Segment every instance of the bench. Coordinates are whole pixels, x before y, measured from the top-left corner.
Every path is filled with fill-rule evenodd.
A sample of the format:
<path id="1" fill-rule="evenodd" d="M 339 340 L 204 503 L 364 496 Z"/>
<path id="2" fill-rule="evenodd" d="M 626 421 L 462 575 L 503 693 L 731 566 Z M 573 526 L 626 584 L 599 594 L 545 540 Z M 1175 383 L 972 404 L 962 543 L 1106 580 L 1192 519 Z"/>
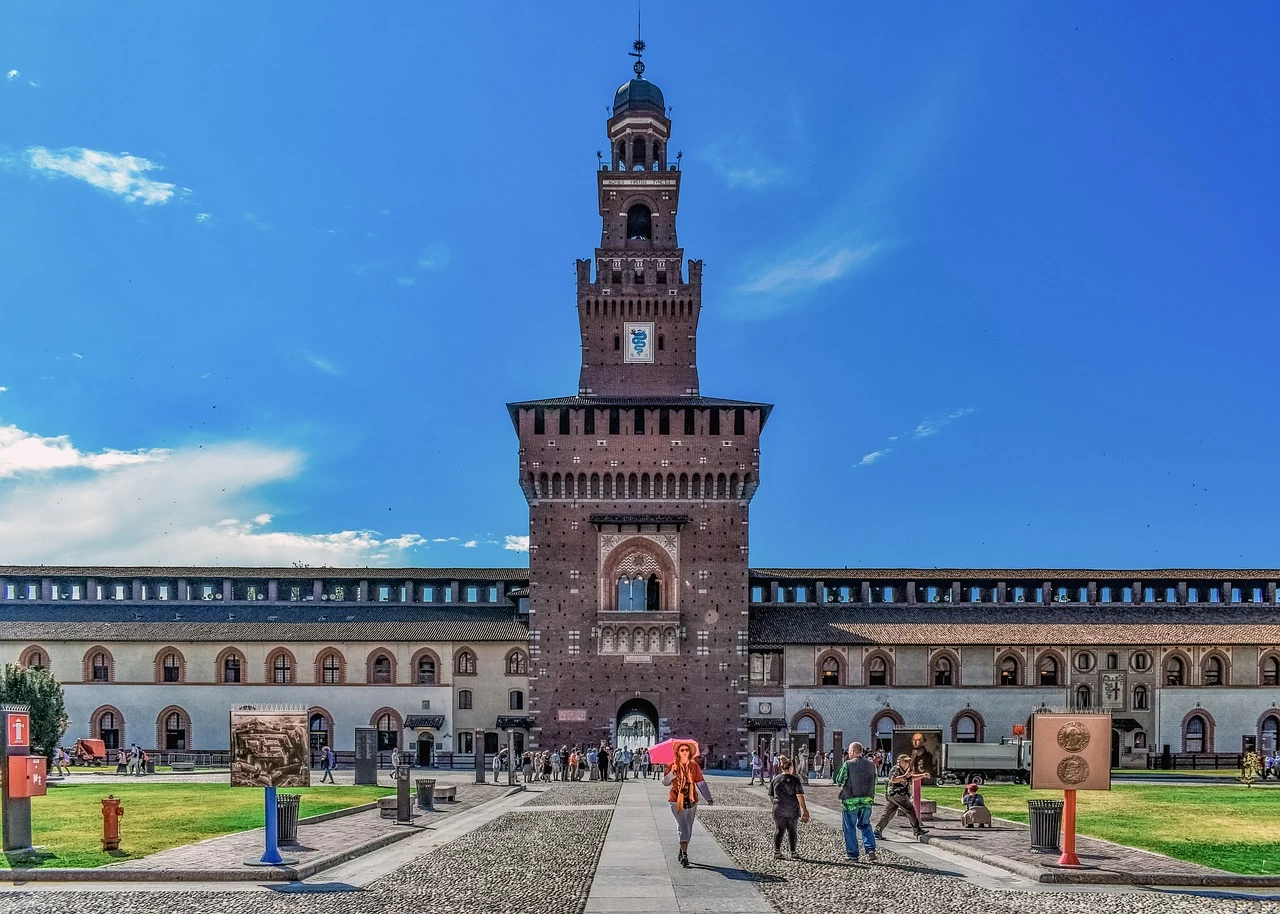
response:
<path id="1" fill-rule="evenodd" d="M 398 801 L 397 796 L 393 795 L 379 798 L 377 802 L 381 818 L 392 819 L 396 819 L 398 814 Z"/>
<path id="2" fill-rule="evenodd" d="M 434 799 L 441 800 L 446 800 L 450 802 L 456 802 L 456 795 L 457 787 L 453 785 L 438 785 L 434 789 Z"/>
<path id="3" fill-rule="evenodd" d="M 194 761 L 176 761 L 171 764 L 171 769 L 176 772 L 179 771 L 194 771 L 196 766 Z"/>

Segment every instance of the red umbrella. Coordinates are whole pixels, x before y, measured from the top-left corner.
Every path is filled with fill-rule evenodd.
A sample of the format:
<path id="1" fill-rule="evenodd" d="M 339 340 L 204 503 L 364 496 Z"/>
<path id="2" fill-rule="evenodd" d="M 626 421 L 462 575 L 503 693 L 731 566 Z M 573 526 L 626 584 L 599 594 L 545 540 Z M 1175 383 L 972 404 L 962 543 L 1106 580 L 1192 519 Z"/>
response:
<path id="1" fill-rule="evenodd" d="M 701 753 L 696 740 L 689 738 L 673 738 L 661 742 L 650 748 L 649 753 L 650 762 L 658 764 L 671 765 L 675 763 L 676 748 L 680 744 L 687 744 L 691 746 L 693 757 L 697 757 Z"/>

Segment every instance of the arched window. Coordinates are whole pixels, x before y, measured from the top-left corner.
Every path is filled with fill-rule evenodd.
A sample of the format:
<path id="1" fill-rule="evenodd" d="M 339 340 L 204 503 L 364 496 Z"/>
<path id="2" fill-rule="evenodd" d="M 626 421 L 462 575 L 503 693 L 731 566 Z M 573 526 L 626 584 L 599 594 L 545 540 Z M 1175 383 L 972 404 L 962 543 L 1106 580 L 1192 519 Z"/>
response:
<path id="1" fill-rule="evenodd" d="M 342 682 L 342 664 L 340 655 L 334 650 L 324 653 L 321 664 L 321 681 L 325 684 L 337 684 Z"/>
<path id="2" fill-rule="evenodd" d="M 269 666 L 272 684 L 287 684 L 292 682 L 292 663 L 290 655 L 285 650 L 277 650 L 271 659 Z"/>
<path id="3" fill-rule="evenodd" d="M 162 666 L 162 681 L 166 683 L 176 683 L 181 681 L 181 661 L 179 655 L 174 652 L 167 652 L 164 656 Z"/>
<path id="4" fill-rule="evenodd" d="M 506 662 L 506 671 L 508 675 L 527 675 L 528 669 L 527 657 L 521 650 L 514 650 L 508 656 Z"/>
<path id="5" fill-rule="evenodd" d="M 476 675 L 477 669 L 477 663 L 475 654 L 468 650 L 464 650 L 459 652 L 456 658 L 455 669 L 456 673 L 462 675 Z"/>
<path id="6" fill-rule="evenodd" d="M 826 686 L 839 686 L 841 683 L 841 672 L 839 660 L 835 657 L 828 657 L 823 661 L 821 671 L 821 685 Z"/>
<path id="7" fill-rule="evenodd" d="M 627 238 L 631 240 L 651 240 L 652 233 L 651 224 L 651 212 L 648 206 L 638 203 L 629 207 L 627 215 Z"/>
<path id="8" fill-rule="evenodd" d="M 1059 685 L 1059 665 L 1057 660 L 1051 656 L 1045 656 L 1040 659 L 1038 665 L 1038 682 L 1040 686 L 1055 686 Z"/>
<path id="9" fill-rule="evenodd" d="M 1019 664 L 1016 657 L 1010 655 L 1004 657 L 1000 663 L 998 684 L 1002 686 L 1016 686 L 1020 684 L 1019 669 Z"/>
<path id="10" fill-rule="evenodd" d="M 1261 677 L 1262 685 L 1267 686 L 1271 686 L 1280 685 L 1280 657 L 1273 654 L 1265 658 L 1261 666 Z"/>
<path id="11" fill-rule="evenodd" d="M 321 749 L 332 744 L 330 733 L 330 726 L 329 719 L 325 713 L 314 709 L 309 717 L 308 724 L 309 746 L 313 751 Z"/>
<path id="12" fill-rule="evenodd" d="M 464 689 L 458 692 L 458 708 L 461 710 L 468 710 L 472 709 L 472 691 Z"/>
<path id="13" fill-rule="evenodd" d="M 1185 682 L 1185 665 L 1182 659 L 1177 656 L 1171 656 L 1166 660 L 1165 667 L 1165 686 L 1182 686 Z"/>
<path id="14" fill-rule="evenodd" d="M 1208 686 L 1214 686 L 1223 685 L 1225 678 L 1224 672 L 1225 668 L 1221 657 L 1210 655 L 1205 662 L 1203 676 L 1203 685 Z"/>
<path id="15" fill-rule="evenodd" d="M 234 652 L 230 652 L 223 657 L 221 665 L 221 682 L 226 683 L 238 683 L 242 682 L 242 661 L 239 655 Z"/>
<path id="16" fill-rule="evenodd" d="M 890 684 L 889 680 L 890 676 L 889 666 L 886 658 L 880 655 L 876 655 L 871 658 L 868 665 L 868 685 L 873 686 L 886 686 Z"/>
<path id="17" fill-rule="evenodd" d="M 158 717 L 157 722 L 156 745 L 167 751 L 184 751 L 191 748 L 190 720 L 185 710 L 179 707 L 172 706 L 163 710 Z"/>
<path id="18" fill-rule="evenodd" d="M 1147 710 L 1149 702 L 1149 694 L 1146 686 L 1142 685 L 1138 685 L 1134 687 L 1133 696 L 1133 710 Z"/>
<path id="19" fill-rule="evenodd" d="M 392 681 L 392 671 L 391 658 L 385 654 L 378 654 L 373 659 L 371 666 L 371 682 L 375 684 L 390 684 Z"/>
<path id="20" fill-rule="evenodd" d="M 1091 691 L 1089 685 L 1079 685 L 1075 691 L 1075 705 L 1077 709 L 1087 709 L 1091 707 Z"/>
<path id="21" fill-rule="evenodd" d="M 884 712 L 873 722 L 873 740 L 875 749 L 880 749 L 886 752 L 890 752 L 892 747 L 892 736 L 894 727 L 899 723 L 890 712 Z"/>
<path id="22" fill-rule="evenodd" d="M 435 657 L 424 656 L 418 659 L 417 668 L 417 680 L 418 684 L 432 685 L 436 684 L 437 669 Z"/>
<path id="23" fill-rule="evenodd" d="M 401 723 L 394 711 L 387 710 L 382 712 L 375 712 L 376 716 L 374 723 L 377 733 L 378 751 L 390 750 L 399 746 Z"/>
<path id="24" fill-rule="evenodd" d="M 523 710 L 524 706 L 524 693 L 519 690 L 512 690 L 509 694 L 509 710 Z"/>
<path id="25" fill-rule="evenodd" d="M 1206 739 L 1207 727 L 1204 718 L 1199 715 L 1192 715 L 1186 722 L 1184 726 L 1183 743 L 1183 752 L 1198 753 L 1206 751 Z"/>
<path id="26" fill-rule="evenodd" d="M 107 656 L 104 652 L 95 652 L 91 659 L 91 681 L 96 682 L 108 682 L 110 677 L 110 668 Z"/>
<path id="27" fill-rule="evenodd" d="M 950 686 L 954 684 L 953 669 L 953 664 L 951 658 L 946 656 L 939 656 L 933 660 L 933 684 L 936 686 Z"/>
<path id="28" fill-rule="evenodd" d="M 976 719 L 970 714 L 961 713 L 957 717 L 953 726 L 954 742 L 971 743 L 979 741 L 979 728 Z"/>
<path id="29" fill-rule="evenodd" d="M 1259 749 L 1269 754 L 1275 752 L 1280 745 L 1280 716 L 1273 714 L 1264 718 L 1259 728 Z"/>
<path id="30" fill-rule="evenodd" d="M 113 706 L 97 710 L 91 717 L 90 736 L 102 740 L 106 749 L 112 750 L 121 748 L 124 743 L 124 718 Z"/>
<path id="31" fill-rule="evenodd" d="M 48 656 L 40 646 L 30 646 L 21 655 L 19 661 L 19 665 L 33 669 L 48 669 Z"/>

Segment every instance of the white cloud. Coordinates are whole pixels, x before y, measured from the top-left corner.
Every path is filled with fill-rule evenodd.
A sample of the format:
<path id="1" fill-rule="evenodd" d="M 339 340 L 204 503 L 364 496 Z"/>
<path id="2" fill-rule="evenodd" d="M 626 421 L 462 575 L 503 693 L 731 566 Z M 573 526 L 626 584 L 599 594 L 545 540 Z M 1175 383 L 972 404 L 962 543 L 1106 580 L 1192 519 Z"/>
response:
<path id="1" fill-rule="evenodd" d="M 35 474 L 75 468 L 94 470 L 109 470 L 134 464 L 152 462 L 165 459 L 170 452 L 162 449 L 142 450 L 130 452 L 108 449 L 98 453 L 84 453 L 74 447 L 67 436 L 45 437 L 24 431 L 13 425 L 0 427 L 0 479 L 31 473 Z"/>
<path id="2" fill-rule="evenodd" d="M 742 134 L 728 140 L 723 140 L 712 144 L 703 151 L 702 156 L 710 165 L 713 171 L 732 188 L 743 187 L 754 191 L 789 180 L 791 173 L 786 167 L 769 162 L 763 158 L 758 142 L 749 139 Z"/>
<path id="3" fill-rule="evenodd" d="M 446 245 L 439 243 L 430 243 L 417 261 L 419 267 L 426 271 L 433 272 L 445 268 L 451 260 L 451 252 Z"/>
<path id="4" fill-rule="evenodd" d="M 526 554 L 529 550 L 529 545 L 530 537 L 527 535 L 505 535 L 503 549 Z"/>
<path id="5" fill-rule="evenodd" d="M 9 69 L 6 74 L 6 78 L 11 81 L 17 79 L 21 75 L 19 70 L 15 69 Z"/>
<path id="6" fill-rule="evenodd" d="M 753 279 L 739 287 L 738 291 L 742 293 L 755 294 L 799 291 L 839 279 L 867 261 L 879 249 L 877 244 L 834 246 L 812 255 L 784 260 L 769 266 Z"/>
<path id="7" fill-rule="evenodd" d="M 954 421 L 976 411 L 972 408 L 964 408 L 940 418 L 927 418 L 917 425 L 912 434 L 912 438 L 921 438 L 932 437 Z"/>
<path id="8" fill-rule="evenodd" d="M 212 214 L 204 212 L 194 214 L 194 219 L 198 224 L 211 225 L 217 223 Z"/>
<path id="9" fill-rule="evenodd" d="M 77 352 L 72 352 L 72 356 L 77 359 L 84 359 L 84 357 L 81 353 Z"/>
<path id="10" fill-rule="evenodd" d="M 478 541 L 474 539 L 469 540 L 462 544 L 462 548 L 476 548 L 478 545 Z"/>
<path id="11" fill-rule="evenodd" d="M 8 392 L 8 388 L 4 386 L 0 386 L 0 393 Z"/>
<path id="12" fill-rule="evenodd" d="M 159 165 L 144 158 L 125 154 L 117 155 L 80 147 L 73 147 L 53 152 L 44 147 L 32 147 L 26 150 L 27 162 L 35 169 L 76 178 L 98 188 L 120 196 L 130 202 L 139 202 L 148 205 L 168 203 L 178 191 L 177 185 L 153 180 L 145 176 L 147 172 L 161 169 Z"/>
<path id="13" fill-rule="evenodd" d="M 431 540 L 432 543 L 443 544 L 457 542 L 461 541 L 460 537 L 454 536 L 447 537 L 437 537 Z"/>
<path id="14" fill-rule="evenodd" d="M 396 283 L 403 288 L 414 287 L 417 283 L 416 278 L 409 276 L 402 276 L 398 275 L 394 277 Z"/>
<path id="15" fill-rule="evenodd" d="M 331 361 L 314 353 L 306 352 L 305 356 L 307 360 L 312 366 L 325 373 L 333 376 L 337 376 L 341 373 L 339 368 Z"/>
<path id="16" fill-rule="evenodd" d="M 887 448 L 871 452 L 863 456 L 861 460 L 853 466 L 858 467 L 869 466 L 892 453 L 892 448 Z"/>
<path id="17" fill-rule="evenodd" d="M 0 430 L 0 475 L 12 476 L 15 481 L 0 488 L 0 553 L 6 561 L 25 564 L 132 564 L 289 565 L 296 561 L 314 565 L 407 564 L 410 551 L 426 542 L 413 532 L 389 538 L 373 530 L 348 530 L 315 534 L 262 530 L 272 517 L 254 506 L 260 487 L 297 476 L 304 462 L 300 453 L 241 443 L 172 450 L 81 452 L 65 436 L 46 438 L 10 426 Z"/>

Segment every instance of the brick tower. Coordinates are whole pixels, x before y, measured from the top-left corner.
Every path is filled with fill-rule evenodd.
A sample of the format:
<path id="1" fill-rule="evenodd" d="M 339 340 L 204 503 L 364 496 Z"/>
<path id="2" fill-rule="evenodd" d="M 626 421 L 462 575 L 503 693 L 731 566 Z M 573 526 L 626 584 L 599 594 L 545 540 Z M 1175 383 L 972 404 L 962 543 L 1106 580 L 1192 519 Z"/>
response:
<path id="1" fill-rule="evenodd" d="M 530 506 L 530 745 L 545 748 L 610 740 L 636 746 L 677 734 L 697 738 L 713 763 L 725 754 L 732 763 L 746 751 L 745 698 L 747 685 L 748 513 L 759 475 L 759 436 L 771 408 L 768 404 L 702 397 L 696 363 L 696 337 L 701 305 L 701 261 L 688 261 L 686 275 L 675 228 L 682 173 L 668 153 L 671 124 L 659 88 L 643 78 L 644 64 L 637 58 L 636 77 L 618 88 L 607 127 L 609 156 L 602 156 L 596 179 L 603 234 L 593 260 L 577 261 L 577 304 L 583 353 L 577 396 L 507 404 L 520 440 L 520 483 Z"/>

